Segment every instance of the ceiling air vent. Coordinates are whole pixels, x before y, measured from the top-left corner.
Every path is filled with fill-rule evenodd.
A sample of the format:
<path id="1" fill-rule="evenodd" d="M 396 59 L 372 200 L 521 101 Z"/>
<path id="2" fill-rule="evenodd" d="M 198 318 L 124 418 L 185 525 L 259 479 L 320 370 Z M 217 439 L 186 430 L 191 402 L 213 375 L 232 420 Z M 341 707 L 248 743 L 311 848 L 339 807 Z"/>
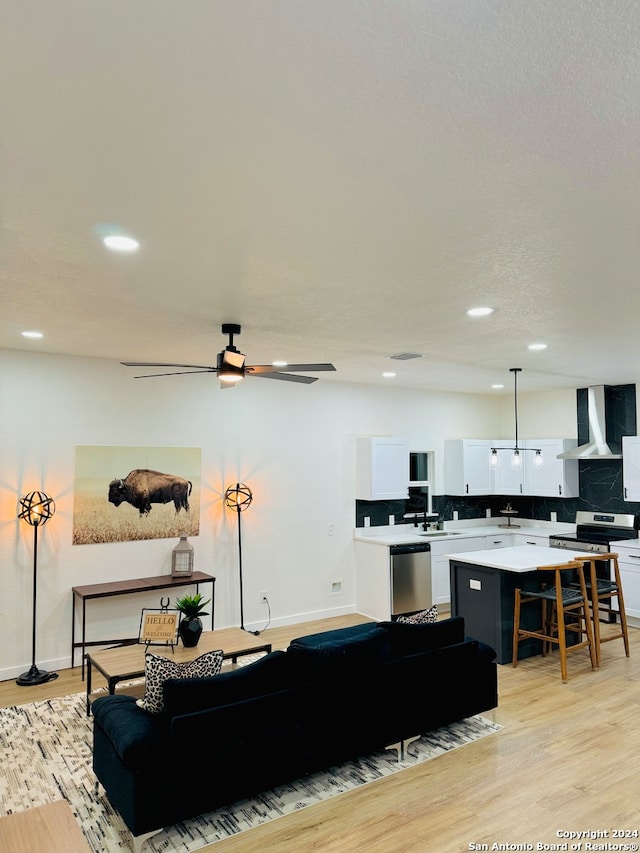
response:
<path id="1" fill-rule="evenodd" d="M 424 357 L 422 353 L 402 352 L 403 353 L 398 353 L 390 356 L 391 359 L 400 360 L 405 361 L 403 360 L 408 360 L 415 359 Z"/>

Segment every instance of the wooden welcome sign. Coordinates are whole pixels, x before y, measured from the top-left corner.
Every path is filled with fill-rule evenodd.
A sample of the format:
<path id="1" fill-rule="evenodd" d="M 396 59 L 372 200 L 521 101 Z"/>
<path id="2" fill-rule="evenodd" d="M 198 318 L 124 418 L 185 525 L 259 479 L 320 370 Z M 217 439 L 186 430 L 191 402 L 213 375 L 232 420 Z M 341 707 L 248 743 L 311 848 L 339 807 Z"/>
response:
<path id="1" fill-rule="evenodd" d="M 164 609 L 159 610 L 147 609 L 143 609 L 141 619 L 139 638 L 139 642 L 147 644 L 175 645 L 177 641 L 179 618 L 179 612 L 169 612 Z"/>

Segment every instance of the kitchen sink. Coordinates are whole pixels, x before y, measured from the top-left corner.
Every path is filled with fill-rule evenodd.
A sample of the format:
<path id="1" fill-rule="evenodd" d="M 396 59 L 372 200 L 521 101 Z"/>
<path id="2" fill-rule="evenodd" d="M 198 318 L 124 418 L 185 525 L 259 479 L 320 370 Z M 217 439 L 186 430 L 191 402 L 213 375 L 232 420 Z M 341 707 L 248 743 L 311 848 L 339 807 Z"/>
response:
<path id="1" fill-rule="evenodd" d="M 451 536 L 460 535 L 460 532 L 448 531 L 426 531 L 417 533 L 417 535 L 425 537 L 443 537 Z"/>

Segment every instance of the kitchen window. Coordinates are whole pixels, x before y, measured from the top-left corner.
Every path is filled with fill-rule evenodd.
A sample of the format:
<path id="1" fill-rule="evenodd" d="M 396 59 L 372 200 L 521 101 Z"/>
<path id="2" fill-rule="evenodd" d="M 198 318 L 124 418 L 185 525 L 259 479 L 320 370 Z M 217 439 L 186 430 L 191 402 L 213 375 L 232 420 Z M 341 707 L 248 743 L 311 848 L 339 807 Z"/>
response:
<path id="1" fill-rule="evenodd" d="M 421 517 L 425 512 L 432 515 L 431 473 L 434 469 L 434 451 L 416 451 L 410 453 L 410 470 L 409 497 L 405 510 L 405 517 L 412 518 L 416 516 Z"/>

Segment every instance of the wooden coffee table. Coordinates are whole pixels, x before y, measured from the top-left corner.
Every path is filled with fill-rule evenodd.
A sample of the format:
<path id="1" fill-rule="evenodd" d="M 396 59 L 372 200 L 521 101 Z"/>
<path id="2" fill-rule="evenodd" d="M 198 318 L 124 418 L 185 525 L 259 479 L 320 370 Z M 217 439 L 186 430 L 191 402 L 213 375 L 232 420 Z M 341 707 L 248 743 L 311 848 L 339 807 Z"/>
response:
<path id="1" fill-rule="evenodd" d="M 50 853 L 91 853 L 91 849 L 68 803 L 64 799 L 41 806 L 0 817 L 0 850 L 15 853 L 33 853 L 39 851 Z"/>
<path id="2" fill-rule="evenodd" d="M 173 647 L 173 653 L 170 647 L 151 645 L 147 647 L 143 644 L 121 646 L 88 653 L 86 657 L 87 665 L 86 698 L 87 715 L 90 715 L 91 702 L 100 695 L 104 695 L 104 688 L 95 690 L 93 684 L 93 669 L 105 678 L 109 694 L 115 694 L 117 683 L 143 677 L 145 670 L 145 655 L 147 650 L 180 663 L 191 661 L 205 652 L 222 649 L 224 654 L 224 659 L 236 663 L 239 657 L 262 652 L 267 653 L 272 651 L 271 643 L 261 643 L 251 635 L 239 628 L 227 628 L 202 633 L 198 645 L 193 648 L 186 648 L 180 644 Z"/>

